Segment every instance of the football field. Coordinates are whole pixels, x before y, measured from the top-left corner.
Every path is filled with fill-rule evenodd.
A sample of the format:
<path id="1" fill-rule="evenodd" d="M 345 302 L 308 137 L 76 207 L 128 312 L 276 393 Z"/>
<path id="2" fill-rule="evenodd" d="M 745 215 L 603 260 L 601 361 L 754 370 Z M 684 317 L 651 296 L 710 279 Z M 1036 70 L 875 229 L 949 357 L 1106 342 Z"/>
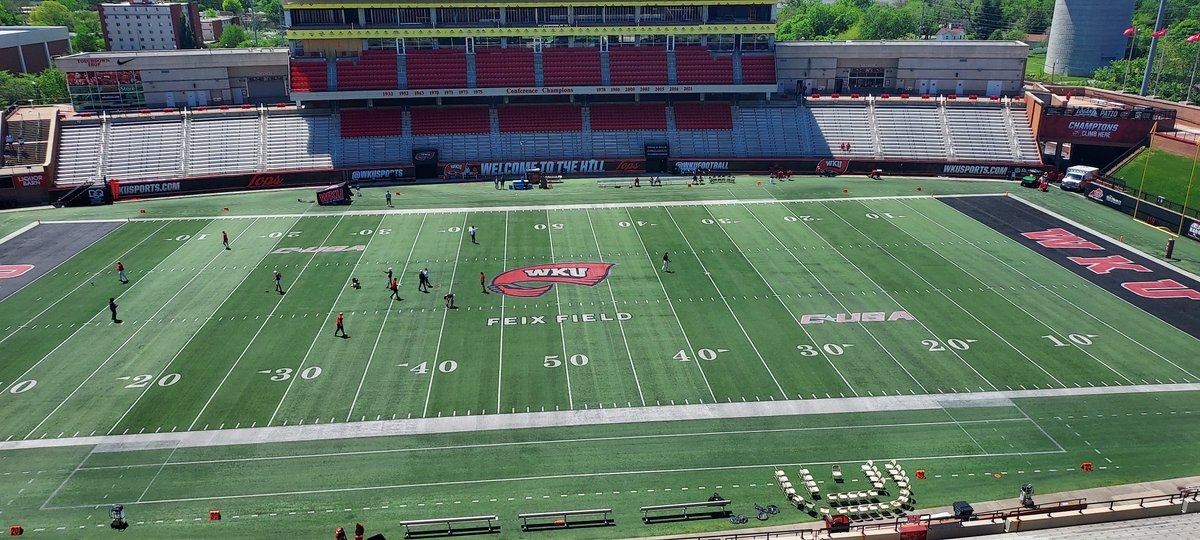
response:
<path id="1" fill-rule="evenodd" d="M 122 501 L 141 512 L 199 517 L 207 505 L 315 515 L 316 508 L 294 508 L 298 496 L 332 500 L 340 515 L 367 497 L 389 497 L 402 519 L 498 512 L 497 508 L 418 508 L 415 499 L 492 501 L 502 510 L 534 511 L 500 492 L 619 493 L 632 474 L 687 486 L 689 472 L 717 477 L 690 490 L 712 491 L 717 483 L 768 485 L 770 465 L 892 457 L 948 461 L 973 456 L 1035 464 L 1080 450 L 1071 432 L 1046 425 L 1046 407 L 996 397 L 1046 397 L 1143 392 L 1200 383 L 1197 338 L 939 199 L 923 196 L 772 200 L 670 201 L 386 210 L 130 220 L 0 303 L 0 440 L 11 445 L 0 461 L 59 473 L 28 501 L 28 522 L 64 511 L 86 528 L 103 524 L 106 505 Z M 647 530 L 625 515 L 627 530 L 578 533 L 592 538 L 722 527 L 716 521 Z M 811 413 L 842 398 L 878 398 L 821 415 Z M 161 435 L 182 433 L 232 443 L 185 444 Z M 627 499 L 642 504 L 679 501 L 653 490 Z M 372 467 L 396 459 L 396 479 Z M 385 285 L 389 269 L 397 280 L 399 301 Z M 175 529 L 166 536 L 204 536 L 199 529 Z M 592 475 L 596 489 L 574 487 L 579 477 Z M 417 274 L 427 268 L 431 287 L 422 291 Z M 127 285 L 117 280 L 117 261 L 129 272 Z M 334 336 L 340 313 L 347 337 Z M 111 296 L 118 306 L 115 324 L 107 304 Z"/>

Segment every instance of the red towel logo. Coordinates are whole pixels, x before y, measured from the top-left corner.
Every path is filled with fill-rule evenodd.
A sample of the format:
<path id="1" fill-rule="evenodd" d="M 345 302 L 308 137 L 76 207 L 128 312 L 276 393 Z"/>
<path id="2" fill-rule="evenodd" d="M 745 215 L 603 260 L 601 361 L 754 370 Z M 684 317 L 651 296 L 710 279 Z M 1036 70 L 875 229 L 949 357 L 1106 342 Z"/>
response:
<path id="1" fill-rule="evenodd" d="M 538 297 L 549 291 L 555 283 L 566 283 L 589 286 L 595 286 L 605 279 L 614 264 L 610 263 L 552 263 L 509 270 L 495 277 L 489 287 L 491 291 L 510 296 L 526 298 Z"/>

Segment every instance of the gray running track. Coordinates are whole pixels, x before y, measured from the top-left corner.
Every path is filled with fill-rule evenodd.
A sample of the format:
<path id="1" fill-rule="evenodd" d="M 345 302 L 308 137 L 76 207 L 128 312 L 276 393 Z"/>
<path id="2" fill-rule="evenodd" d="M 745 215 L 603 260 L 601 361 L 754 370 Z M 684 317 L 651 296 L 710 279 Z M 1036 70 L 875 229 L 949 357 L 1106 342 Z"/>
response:
<path id="1" fill-rule="evenodd" d="M 42 223 L 0 244 L 0 301 L 13 294 L 117 229 L 123 222 L 98 222 L 94 223 Z M 3 268 L 8 265 L 33 265 L 33 268 L 15 277 L 5 278 Z"/>

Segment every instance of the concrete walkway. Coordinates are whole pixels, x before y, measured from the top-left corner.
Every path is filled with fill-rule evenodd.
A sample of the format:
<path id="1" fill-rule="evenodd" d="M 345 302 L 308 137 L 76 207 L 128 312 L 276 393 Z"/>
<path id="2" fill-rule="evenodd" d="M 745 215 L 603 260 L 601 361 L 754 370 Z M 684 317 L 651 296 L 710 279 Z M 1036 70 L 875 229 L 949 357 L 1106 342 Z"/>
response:
<path id="1" fill-rule="evenodd" d="M 967 407 L 1015 406 L 1012 399 L 1194 391 L 1200 391 L 1200 383 L 1141 385 L 984 392 L 926 395 L 911 395 L 670 406 L 640 407 L 484 415 L 251 428 L 165 433 L 0 441 L 0 450 L 97 445 L 96 452 L 155 448 L 216 446 L 325 440 L 354 438 L 608 424 L 800 415 L 941 409 Z"/>

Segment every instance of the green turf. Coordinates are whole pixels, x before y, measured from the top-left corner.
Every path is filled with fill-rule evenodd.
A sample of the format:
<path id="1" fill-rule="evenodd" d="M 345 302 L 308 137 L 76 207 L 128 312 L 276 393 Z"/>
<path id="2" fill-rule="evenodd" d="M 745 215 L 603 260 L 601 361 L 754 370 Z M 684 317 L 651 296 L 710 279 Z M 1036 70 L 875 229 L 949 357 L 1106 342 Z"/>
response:
<path id="1" fill-rule="evenodd" d="M 1159 150 L 1144 150 L 1113 173 L 1113 177 L 1123 180 L 1128 187 L 1135 189 L 1142 188 L 1145 192 L 1163 197 L 1178 204 L 1183 204 L 1186 199 L 1190 208 L 1200 206 L 1200 189 L 1194 189 L 1189 195 L 1188 184 L 1192 176 L 1193 160 L 1189 157 L 1179 156 Z M 1197 187 L 1193 179 L 1193 188 Z"/>
<path id="2" fill-rule="evenodd" d="M 844 178 L 667 190 L 603 190 L 578 182 L 545 193 L 494 192 L 489 185 L 404 187 L 401 205 L 475 209 L 351 216 L 293 201 L 295 192 L 127 203 L 110 208 L 3 214 L 7 228 L 31 219 L 119 216 L 144 208 L 148 217 L 235 214 L 235 219 L 134 220 L 11 298 L 0 309 L 2 440 L 55 438 L 564 410 L 623 409 L 631 420 L 656 406 L 1080 387 L 1198 381 L 1195 340 L 931 198 L 844 200 L 847 196 L 1005 191 L 1012 184 L 937 180 L 872 182 Z M 618 508 L 617 528 L 574 531 L 581 538 L 663 534 L 729 527 L 718 521 L 642 526 L 636 506 L 701 498 L 718 489 L 751 513 L 750 502 L 783 504 L 770 469 L 895 457 L 932 474 L 918 489 L 919 506 L 1009 496 L 1020 483 L 1036 477 L 1045 491 L 1196 473 L 1185 457 L 1193 441 L 1154 435 L 1184 430 L 1200 398 L 1192 393 L 1095 398 L 1042 398 L 991 407 L 588 426 L 204 448 L 126 450 L 84 447 L 0 453 L 0 483 L 13 500 L 2 512 L 12 521 L 66 535 L 104 525 L 103 505 L 128 502 L 136 537 L 244 537 L 283 532 L 307 536 L 361 519 L 392 537 L 399 519 L 487 513 L 505 516 L 505 535 L 516 535 L 516 512 L 603 506 Z M 481 293 L 478 279 L 507 269 L 558 261 L 616 263 L 608 279 L 594 287 L 559 285 L 540 299 Z M 1162 234 L 1070 193 L 1018 193 L 1135 245 L 1152 246 Z M 496 205 L 654 201 L 659 199 L 756 201 L 743 204 L 496 210 Z M 863 324 L 798 324 L 804 314 L 903 311 L 917 319 Z M 283 247 L 364 246 L 360 252 L 271 253 Z M 382 280 L 389 265 L 400 273 L 402 302 L 389 300 Z M 1082 459 L 1102 460 L 1093 449 L 1114 460 L 1092 476 L 1076 470 Z M 103 302 L 117 294 L 124 325 L 111 325 Z M 332 316 L 344 311 L 351 339 L 333 338 Z M 415 273 L 428 266 L 434 292 L 417 292 Z M 132 283 L 119 285 L 109 267 L 120 257 Z M 352 209 L 382 209 L 380 189 Z M 444 310 L 440 293 L 454 290 L 460 309 Z M 274 293 L 271 271 L 282 271 L 287 295 Z M 1180 245 L 1183 267 L 1196 266 L 1195 249 Z M 1078 333 L 1077 345 L 1056 348 L 1046 334 L 1066 339 Z M 662 252 L 671 253 L 673 274 L 658 271 Z M 212 507 L 227 512 L 219 525 L 203 519 Z M 541 316 L 550 324 L 497 324 Z M 478 245 L 462 233 L 469 224 L 480 228 Z M 233 238 L 233 251 L 220 249 L 221 230 Z M 771 523 L 806 519 L 792 510 Z M 363 290 L 347 288 L 351 275 L 363 280 Z"/>

